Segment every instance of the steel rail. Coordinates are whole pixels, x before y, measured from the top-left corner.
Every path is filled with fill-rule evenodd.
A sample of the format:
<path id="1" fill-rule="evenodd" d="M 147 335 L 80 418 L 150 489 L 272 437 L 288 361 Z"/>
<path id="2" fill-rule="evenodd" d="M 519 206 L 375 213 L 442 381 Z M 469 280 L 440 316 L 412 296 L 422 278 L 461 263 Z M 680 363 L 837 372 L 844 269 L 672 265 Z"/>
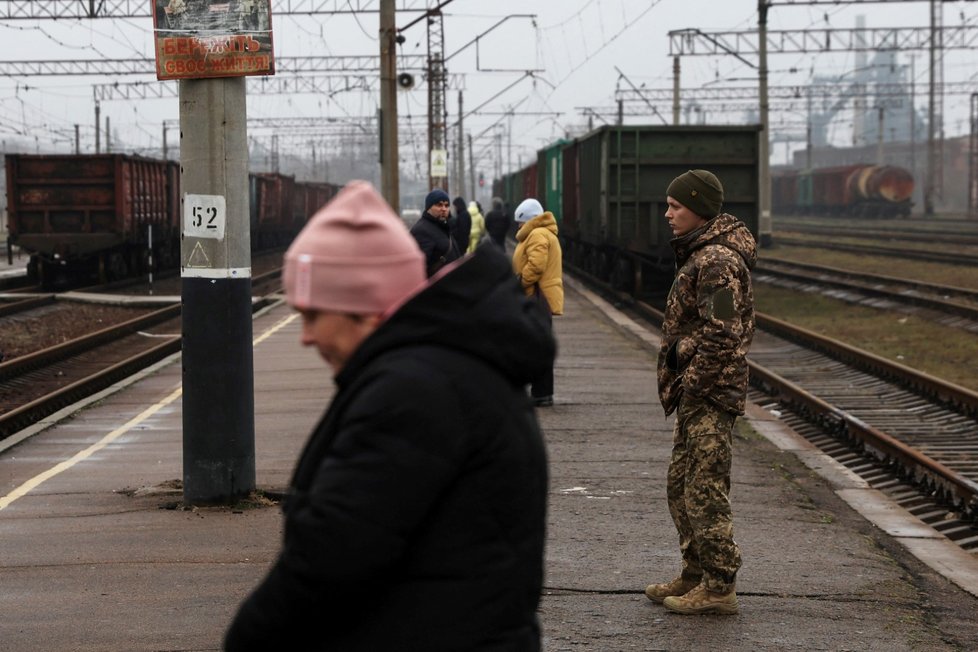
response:
<path id="1" fill-rule="evenodd" d="M 160 322 L 175 318 L 180 315 L 182 307 L 177 304 L 147 314 L 46 349 L 22 356 L 0 364 L 0 383 L 15 377 L 65 358 L 91 349 Z"/>
<path id="2" fill-rule="evenodd" d="M 771 266 L 789 267 L 816 273 L 832 274 L 874 283 L 894 285 L 910 288 L 916 291 L 925 292 L 941 296 L 958 296 L 978 303 L 978 290 L 957 286 L 949 286 L 913 279 L 851 270 L 832 266 L 810 263 L 784 260 L 777 258 L 766 258 L 759 261 L 755 269 L 765 270 Z"/>
<path id="3" fill-rule="evenodd" d="M 956 409 L 973 417 L 978 417 L 978 393 L 915 369 L 906 366 L 762 313 L 756 313 L 756 319 L 758 326 L 769 332 L 817 351 L 876 376 L 896 382 L 920 395 Z"/>
<path id="4" fill-rule="evenodd" d="M 819 426 L 846 440 L 857 442 L 864 451 L 885 465 L 899 464 L 913 483 L 923 486 L 928 493 L 937 494 L 943 501 L 964 513 L 975 515 L 978 508 L 978 483 L 969 480 L 950 468 L 850 414 L 826 402 L 779 375 L 749 360 L 751 384 L 809 419 L 817 422 Z"/>
<path id="5" fill-rule="evenodd" d="M 878 255 L 957 265 L 975 265 L 978 261 L 978 255 L 944 253 L 871 246 L 867 245 L 853 245 L 830 242 L 830 243 L 784 237 L 779 237 L 777 241 L 780 245 L 796 246 L 826 249 L 873 255 Z"/>
<path id="6" fill-rule="evenodd" d="M 172 338 L 145 351 L 56 390 L 46 395 L 0 415 L 0 441 L 73 403 L 110 386 L 168 356 L 181 350 L 182 339 L 179 335 Z"/>
<path id="7" fill-rule="evenodd" d="M 978 306 L 959 303 L 941 298 L 902 293 L 855 280 L 835 279 L 822 276 L 816 278 L 811 274 L 829 274 L 818 270 L 798 271 L 777 268 L 771 261 L 758 264 L 754 271 L 756 280 L 763 281 L 758 275 L 765 274 L 798 282 L 849 290 L 864 296 L 880 298 L 894 302 L 928 309 L 978 322 Z M 913 282 L 908 281 L 907 286 L 913 286 Z M 977 294 L 971 300 L 978 300 Z"/>
<path id="8" fill-rule="evenodd" d="M 56 300 L 54 295 L 45 295 L 47 296 L 33 297 L 0 305 L 0 317 L 5 317 L 41 307 L 54 303 Z"/>

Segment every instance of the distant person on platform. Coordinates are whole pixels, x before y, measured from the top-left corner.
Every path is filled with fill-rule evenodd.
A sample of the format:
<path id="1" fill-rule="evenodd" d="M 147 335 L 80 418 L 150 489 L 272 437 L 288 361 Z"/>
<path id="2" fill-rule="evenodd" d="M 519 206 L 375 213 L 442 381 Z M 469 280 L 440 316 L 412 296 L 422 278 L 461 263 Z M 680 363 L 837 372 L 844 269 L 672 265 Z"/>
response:
<path id="1" fill-rule="evenodd" d="M 457 196 L 452 202 L 452 216 L 451 223 L 452 233 L 454 237 L 459 251 L 464 254 L 468 250 L 469 241 L 472 225 L 472 220 L 466 202 L 461 196 Z"/>
<path id="2" fill-rule="evenodd" d="M 542 641 L 537 612 L 542 586 L 548 477 L 544 442 L 524 383 L 550 365 L 556 348 L 542 316 L 514 282 L 508 259 L 489 246 L 449 267 L 436 281 L 426 283 L 423 256 L 400 219 L 368 183 L 353 181 L 313 217 L 285 254 L 284 283 L 287 300 L 302 316 L 301 344 L 315 348 L 332 370 L 337 391 L 305 446 L 284 499 L 284 546 L 263 581 L 242 604 L 224 640 L 228 652 L 282 650 L 539 652 Z"/>
<path id="3" fill-rule="evenodd" d="M 478 202 L 472 200 L 469 204 L 467 209 L 471 219 L 471 227 L 468 245 L 465 253 L 473 253 L 486 233 L 485 220 Z"/>
<path id="4" fill-rule="evenodd" d="M 523 201 L 515 210 L 515 220 L 519 227 L 516 237 L 517 244 L 513 256 L 513 268 L 527 296 L 534 297 L 551 325 L 551 315 L 563 315 L 564 299 L 562 276 L 562 250 L 557 236 L 558 228 L 553 214 L 545 211 L 538 200 L 530 198 Z M 531 394 L 536 407 L 548 407 L 553 405 L 554 383 L 553 365 L 532 381 Z"/>
<path id="5" fill-rule="evenodd" d="M 674 179 L 667 188 L 667 218 L 675 238 L 671 240 L 678 270 L 666 303 L 658 365 L 658 392 L 666 415 L 677 412 L 667 483 L 668 506 L 679 535 L 682 566 L 680 575 L 668 583 L 648 585 L 646 597 L 672 611 L 685 614 L 734 614 L 738 612 L 735 584 L 742 557 L 733 536 L 732 512 L 729 499 L 732 456 L 732 431 L 736 417 L 744 413 L 748 378 L 747 354 L 755 328 L 751 270 L 756 261 L 756 241 L 745 224 L 732 215 L 720 212 L 724 195 L 722 185 L 715 175 L 705 170 L 690 170 Z"/>
<path id="6" fill-rule="evenodd" d="M 425 258 L 425 270 L 428 278 L 447 264 L 459 258 L 464 250 L 458 247 L 452 235 L 448 220 L 450 211 L 449 195 L 441 189 L 434 189 L 426 196 L 423 214 L 411 228 L 410 232 L 417 242 Z"/>
<path id="7" fill-rule="evenodd" d="M 486 229 L 490 239 L 500 249 L 505 250 L 505 240 L 510 228 L 511 222 L 504 208 L 503 201 L 497 197 L 493 197 L 491 203 L 492 209 L 485 215 Z"/>

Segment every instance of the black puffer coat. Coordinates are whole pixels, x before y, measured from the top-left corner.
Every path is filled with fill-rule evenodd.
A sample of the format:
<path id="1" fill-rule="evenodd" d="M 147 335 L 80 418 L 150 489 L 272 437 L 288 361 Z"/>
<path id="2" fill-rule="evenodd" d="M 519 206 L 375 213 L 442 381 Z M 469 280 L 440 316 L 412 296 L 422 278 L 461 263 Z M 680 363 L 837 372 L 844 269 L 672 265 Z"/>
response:
<path id="1" fill-rule="evenodd" d="M 430 277 L 445 265 L 459 258 L 464 250 L 459 249 L 453 236 L 450 226 L 446 220 L 439 220 L 426 211 L 410 230 L 425 256 L 426 275 Z"/>
<path id="2" fill-rule="evenodd" d="M 541 645 L 536 613 L 542 584 L 547 482 L 545 447 L 525 385 L 551 365 L 556 346 L 535 303 L 523 295 L 504 255 L 486 244 L 456 268 L 406 303 L 365 340 L 336 378 L 337 393 L 300 458 L 286 502 L 284 548 L 265 579 L 241 607 L 225 639 L 226 650 L 437 651 L 535 652 Z"/>

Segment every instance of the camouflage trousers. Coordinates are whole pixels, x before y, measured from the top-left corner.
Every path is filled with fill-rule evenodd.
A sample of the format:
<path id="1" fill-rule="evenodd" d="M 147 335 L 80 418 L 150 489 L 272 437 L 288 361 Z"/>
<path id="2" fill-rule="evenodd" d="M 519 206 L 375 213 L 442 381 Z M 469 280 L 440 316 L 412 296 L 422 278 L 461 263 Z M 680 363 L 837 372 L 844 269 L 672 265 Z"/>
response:
<path id="1" fill-rule="evenodd" d="M 721 409 L 704 400 L 687 399 L 684 395 L 678 409 L 671 457 L 667 479 L 667 493 L 669 510 L 678 532 L 683 563 L 682 573 L 683 579 L 702 580 L 708 590 L 725 593 L 733 589 L 741 560 L 739 548 L 733 538 L 733 525 L 729 498 L 732 455 L 732 429 L 736 416 Z"/>

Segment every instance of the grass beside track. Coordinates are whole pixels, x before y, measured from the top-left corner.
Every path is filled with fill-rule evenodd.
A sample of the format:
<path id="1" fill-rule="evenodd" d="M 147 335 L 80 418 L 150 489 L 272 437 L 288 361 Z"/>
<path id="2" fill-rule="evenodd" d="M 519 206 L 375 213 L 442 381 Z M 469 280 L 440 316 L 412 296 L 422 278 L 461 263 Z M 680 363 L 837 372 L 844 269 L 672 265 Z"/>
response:
<path id="1" fill-rule="evenodd" d="M 754 286 L 756 307 L 760 311 L 810 330 L 845 342 L 851 345 L 978 392 L 978 337 L 965 331 L 935 324 L 914 316 L 857 306 L 827 297 L 784 289 L 757 282 Z M 901 268 L 900 276 L 906 275 Z M 809 261 L 831 264 L 823 261 Z"/>

